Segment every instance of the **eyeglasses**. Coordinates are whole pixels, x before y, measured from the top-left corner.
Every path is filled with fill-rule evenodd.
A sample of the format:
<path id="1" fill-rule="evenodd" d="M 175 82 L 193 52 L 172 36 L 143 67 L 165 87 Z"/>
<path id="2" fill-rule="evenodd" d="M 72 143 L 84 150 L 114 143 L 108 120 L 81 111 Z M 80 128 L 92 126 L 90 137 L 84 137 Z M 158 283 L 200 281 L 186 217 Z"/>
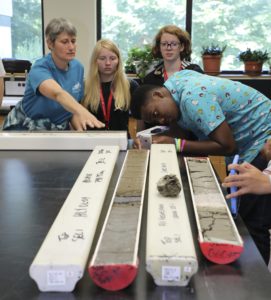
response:
<path id="1" fill-rule="evenodd" d="M 167 42 L 161 42 L 160 45 L 162 48 L 167 48 L 169 47 L 173 49 L 175 49 L 181 44 L 178 42 L 169 42 L 171 43 Z"/>

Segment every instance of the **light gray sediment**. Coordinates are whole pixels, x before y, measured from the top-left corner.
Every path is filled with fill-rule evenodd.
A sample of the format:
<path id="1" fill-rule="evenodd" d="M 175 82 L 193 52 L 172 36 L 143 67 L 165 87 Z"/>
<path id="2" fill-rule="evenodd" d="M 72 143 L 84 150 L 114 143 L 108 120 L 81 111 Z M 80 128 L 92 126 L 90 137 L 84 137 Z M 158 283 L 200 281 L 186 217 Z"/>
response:
<path id="1" fill-rule="evenodd" d="M 140 211 L 142 203 L 142 196 L 145 179 L 146 165 L 148 157 L 148 152 L 146 151 L 129 150 L 127 156 L 118 184 L 113 202 L 100 245 L 98 254 L 95 260 L 95 265 L 116 264 L 131 264 L 134 258 L 135 245 L 138 232 L 138 224 L 140 216 Z"/>

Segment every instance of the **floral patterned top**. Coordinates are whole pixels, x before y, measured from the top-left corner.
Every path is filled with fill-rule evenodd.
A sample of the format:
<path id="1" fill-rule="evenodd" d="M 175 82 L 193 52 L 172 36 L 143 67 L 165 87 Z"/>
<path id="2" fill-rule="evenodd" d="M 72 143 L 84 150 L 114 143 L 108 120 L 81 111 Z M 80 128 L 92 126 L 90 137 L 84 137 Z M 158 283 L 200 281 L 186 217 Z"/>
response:
<path id="1" fill-rule="evenodd" d="M 231 128 L 238 147 L 238 153 L 240 156 L 240 162 L 245 161 L 250 162 L 256 157 L 266 141 L 271 136 L 271 100 L 256 90 L 239 82 L 206 75 L 190 70 L 183 70 L 172 75 L 163 85 L 170 91 L 174 100 L 180 108 L 181 114 L 178 124 L 183 128 L 190 130 L 201 140 L 208 139 L 208 135 L 220 125 L 225 120 Z M 230 162 L 233 157 L 228 157 L 226 162 Z"/>

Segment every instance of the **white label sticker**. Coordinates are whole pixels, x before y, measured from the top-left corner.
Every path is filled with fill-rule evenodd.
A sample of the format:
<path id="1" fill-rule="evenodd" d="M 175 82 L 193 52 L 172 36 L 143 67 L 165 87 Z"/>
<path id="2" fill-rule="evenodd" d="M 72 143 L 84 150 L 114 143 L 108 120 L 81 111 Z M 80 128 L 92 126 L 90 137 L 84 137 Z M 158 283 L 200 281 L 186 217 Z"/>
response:
<path id="1" fill-rule="evenodd" d="M 58 286 L 65 285 L 66 283 L 65 275 L 65 271 L 61 270 L 50 270 L 52 271 L 47 271 L 47 282 L 48 286 Z"/>
<path id="2" fill-rule="evenodd" d="M 180 281 L 181 271 L 180 272 L 180 267 L 168 266 L 162 266 L 162 280 L 169 281 Z"/>
<path id="3" fill-rule="evenodd" d="M 187 273 L 191 273 L 192 271 L 192 270 L 191 266 L 185 266 L 184 268 L 184 272 Z"/>

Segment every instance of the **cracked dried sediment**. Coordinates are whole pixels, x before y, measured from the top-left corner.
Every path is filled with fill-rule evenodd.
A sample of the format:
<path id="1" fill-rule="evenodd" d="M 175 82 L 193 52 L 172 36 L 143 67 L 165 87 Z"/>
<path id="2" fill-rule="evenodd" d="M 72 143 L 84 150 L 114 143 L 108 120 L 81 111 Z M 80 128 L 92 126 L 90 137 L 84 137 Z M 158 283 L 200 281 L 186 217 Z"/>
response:
<path id="1" fill-rule="evenodd" d="M 202 234 L 204 241 L 211 242 L 240 243 L 237 236 L 226 206 L 227 205 L 218 185 L 211 170 L 207 159 L 198 159 L 192 158 L 187 160 L 188 164 L 196 208 L 199 219 Z"/>
<path id="2" fill-rule="evenodd" d="M 223 242 L 223 241 L 227 242 L 229 241 L 233 243 L 238 243 L 238 238 L 235 231 L 233 227 L 227 211 L 225 207 L 197 207 L 197 210 L 202 234 L 205 241 L 214 242 Z"/>

